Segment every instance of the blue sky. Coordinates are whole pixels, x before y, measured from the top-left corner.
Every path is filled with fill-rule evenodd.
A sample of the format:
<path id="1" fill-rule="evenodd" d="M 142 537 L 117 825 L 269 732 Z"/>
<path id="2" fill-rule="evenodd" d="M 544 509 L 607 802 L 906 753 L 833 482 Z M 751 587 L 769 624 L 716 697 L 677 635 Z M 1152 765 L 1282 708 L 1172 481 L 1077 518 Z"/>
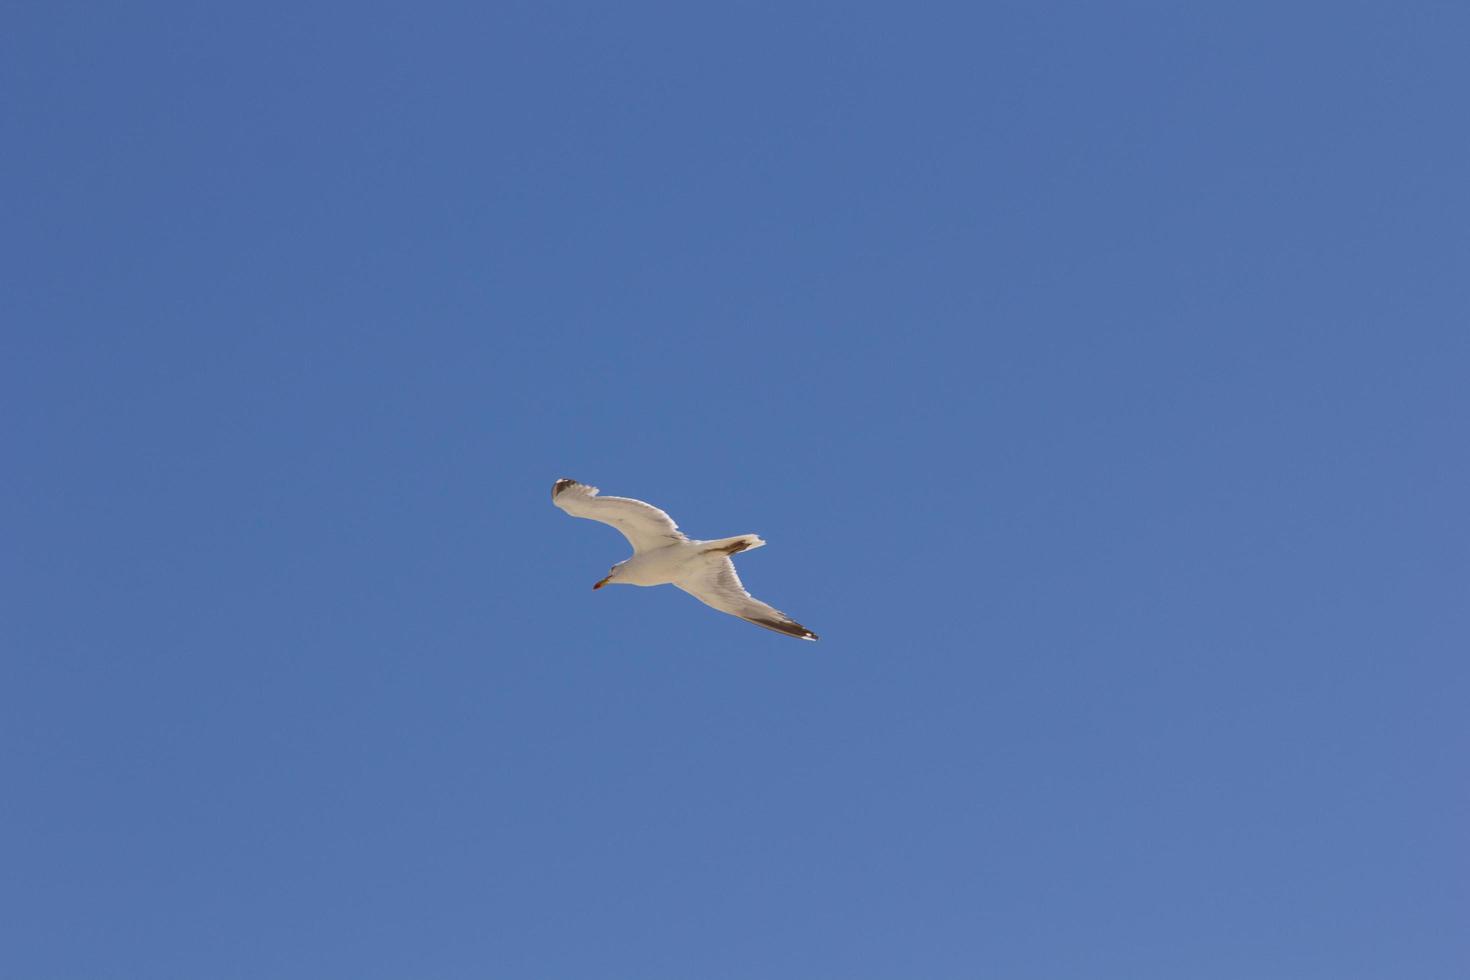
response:
<path id="1" fill-rule="evenodd" d="M 1017 978 L 1451 978 L 1470 970 L 1467 797 L 1470 202 L 1465 9 L 1450 4 L 399 5 L 310 2 L 271 6 L 12 4 L 0 44 L 4 154 L 0 673 L 0 975 L 21 978 Z M 738 559 L 748 587 L 823 635 L 803 644 L 720 615 L 672 589 L 589 589 L 627 549 L 615 531 L 555 511 L 548 490 L 563 475 L 662 505 L 695 537 L 759 532 L 770 546 Z"/>

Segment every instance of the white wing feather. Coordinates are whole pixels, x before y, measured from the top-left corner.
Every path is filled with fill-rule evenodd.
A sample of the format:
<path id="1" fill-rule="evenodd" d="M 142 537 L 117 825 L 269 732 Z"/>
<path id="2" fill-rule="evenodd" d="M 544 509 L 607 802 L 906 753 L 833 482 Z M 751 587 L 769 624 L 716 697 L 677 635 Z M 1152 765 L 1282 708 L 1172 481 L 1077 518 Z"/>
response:
<path id="1" fill-rule="evenodd" d="M 688 540 L 667 513 L 645 502 L 624 497 L 600 497 L 598 489 L 566 479 L 556 481 L 552 492 L 554 504 L 572 516 L 589 519 L 610 525 L 622 533 L 633 546 L 635 554 Z"/>
<path id="2" fill-rule="evenodd" d="M 817 640 L 817 635 L 775 608 L 752 597 L 744 588 L 729 557 L 716 553 L 710 553 L 697 562 L 691 562 L 689 572 L 672 583 L 711 607 L 768 629 L 807 640 Z"/>

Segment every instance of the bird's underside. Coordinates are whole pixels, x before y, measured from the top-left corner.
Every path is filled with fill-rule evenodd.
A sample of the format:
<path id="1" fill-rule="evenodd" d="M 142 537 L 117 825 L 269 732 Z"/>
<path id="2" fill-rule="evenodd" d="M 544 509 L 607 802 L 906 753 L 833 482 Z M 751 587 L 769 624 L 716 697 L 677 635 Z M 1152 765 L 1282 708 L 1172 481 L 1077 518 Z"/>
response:
<path id="1" fill-rule="evenodd" d="M 765 545 L 756 534 L 707 541 L 691 540 L 681 533 L 669 515 L 647 503 L 629 498 L 599 496 L 597 488 L 560 478 L 551 490 L 554 504 L 571 515 L 607 524 L 619 530 L 634 547 L 634 556 L 617 566 L 594 589 L 606 584 L 658 585 L 671 583 L 711 607 L 770 630 L 814 642 L 818 636 L 777 609 L 751 596 L 742 584 L 730 559 L 731 555 Z"/>

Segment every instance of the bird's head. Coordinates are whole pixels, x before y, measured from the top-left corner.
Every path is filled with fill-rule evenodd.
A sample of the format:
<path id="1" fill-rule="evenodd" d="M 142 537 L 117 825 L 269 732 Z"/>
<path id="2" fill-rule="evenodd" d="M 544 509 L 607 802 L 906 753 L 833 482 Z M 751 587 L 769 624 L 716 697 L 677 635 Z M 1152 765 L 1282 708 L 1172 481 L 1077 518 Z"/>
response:
<path id="1" fill-rule="evenodd" d="M 599 589 L 605 585 L 616 582 L 624 563 L 620 563 L 613 566 L 606 577 L 595 583 L 592 588 L 595 590 Z"/>

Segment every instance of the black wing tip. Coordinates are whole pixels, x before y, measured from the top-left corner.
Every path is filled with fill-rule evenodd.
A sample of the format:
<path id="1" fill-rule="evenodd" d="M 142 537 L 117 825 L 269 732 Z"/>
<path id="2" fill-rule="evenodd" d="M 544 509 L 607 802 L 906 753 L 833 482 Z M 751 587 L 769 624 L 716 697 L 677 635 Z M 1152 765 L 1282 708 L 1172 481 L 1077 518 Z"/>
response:
<path id="1" fill-rule="evenodd" d="M 771 619 L 752 619 L 751 622 L 771 630 L 801 639 L 815 641 L 819 639 L 818 635 L 808 629 L 793 621 L 783 621 Z"/>
<path id="2" fill-rule="evenodd" d="M 578 481 L 566 478 L 559 478 L 555 483 L 553 487 L 552 494 L 553 500 L 563 491 L 570 487 L 578 485 Z"/>

